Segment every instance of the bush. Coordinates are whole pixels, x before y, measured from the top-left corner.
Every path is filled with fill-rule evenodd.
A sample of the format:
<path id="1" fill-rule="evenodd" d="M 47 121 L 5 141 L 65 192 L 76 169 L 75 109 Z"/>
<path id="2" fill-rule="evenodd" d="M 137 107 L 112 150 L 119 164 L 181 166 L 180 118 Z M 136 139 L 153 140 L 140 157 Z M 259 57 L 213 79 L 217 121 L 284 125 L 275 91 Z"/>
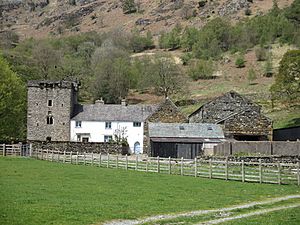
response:
<path id="1" fill-rule="evenodd" d="M 214 70 L 212 61 L 200 60 L 193 64 L 188 71 L 188 75 L 194 80 L 205 79 L 211 79 L 213 78 L 213 74 Z"/>
<path id="2" fill-rule="evenodd" d="M 244 56 L 240 56 L 236 59 L 235 64 L 237 68 L 241 68 L 245 67 L 245 63 Z"/>
<path id="3" fill-rule="evenodd" d="M 135 13 L 137 10 L 137 8 L 134 0 L 123 0 L 122 5 L 123 13 L 126 14 Z"/>
<path id="4" fill-rule="evenodd" d="M 249 82 L 249 84 L 254 84 L 252 82 L 257 79 L 257 77 L 254 69 L 252 67 L 248 70 L 248 74 L 247 78 Z"/>
<path id="5" fill-rule="evenodd" d="M 267 50 L 265 48 L 261 47 L 255 49 L 255 54 L 258 62 L 259 61 L 265 61 L 267 58 Z"/>
<path id="6" fill-rule="evenodd" d="M 245 14 L 246 16 L 250 16 L 251 14 L 252 13 L 250 8 L 248 6 L 245 10 Z"/>

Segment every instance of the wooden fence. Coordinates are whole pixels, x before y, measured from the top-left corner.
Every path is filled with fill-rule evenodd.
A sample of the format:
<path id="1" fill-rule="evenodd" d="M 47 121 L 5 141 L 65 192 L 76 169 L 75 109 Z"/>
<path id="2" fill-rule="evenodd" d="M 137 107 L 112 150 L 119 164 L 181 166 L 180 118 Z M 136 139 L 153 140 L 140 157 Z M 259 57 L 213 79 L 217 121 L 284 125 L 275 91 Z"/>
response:
<path id="1" fill-rule="evenodd" d="M 127 156 L 104 154 L 84 153 L 60 151 L 40 150 L 33 150 L 32 157 L 42 160 L 80 165 L 88 165 L 111 168 L 149 172 L 187 176 L 202 177 L 213 179 L 233 180 L 245 182 L 271 183 L 282 184 L 295 184 L 300 185 L 300 163 L 265 163 L 260 160 L 257 162 L 239 162 L 224 160 L 207 160 L 194 158 L 194 160 L 186 159 L 180 159 L 153 157 L 133 156 Z"/>
<path id="2" fill-rule="evenodd" d="M 0 155 L 3 156 L 29 156 L 30 154 L 30 148 L 28 144 L 24 144 L 20 143 L 21 144 L 0 144 Z"/>

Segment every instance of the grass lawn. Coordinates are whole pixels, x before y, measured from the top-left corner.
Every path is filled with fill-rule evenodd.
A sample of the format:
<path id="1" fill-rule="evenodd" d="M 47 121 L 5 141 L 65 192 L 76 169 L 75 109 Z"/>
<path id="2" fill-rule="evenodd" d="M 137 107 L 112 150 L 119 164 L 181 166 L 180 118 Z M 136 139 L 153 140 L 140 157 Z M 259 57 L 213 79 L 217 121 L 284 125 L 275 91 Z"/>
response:
<path id="1" fill-rule="evenodd" d="M 257 200 L 261 200 L 271 197 L 300 193 L 300 188 L 293 185 L 275 185 L 244 183 L 239 182 L 176 176 L 110 169 L 87 166 L 80 166 L 17 158 L 6 158 L 0 157 L 0 224 L 92 224 L 114 219 L 132 219 L 152 215 L 188 211 L 192 210 L 217 208 L 244 203 Z"/>

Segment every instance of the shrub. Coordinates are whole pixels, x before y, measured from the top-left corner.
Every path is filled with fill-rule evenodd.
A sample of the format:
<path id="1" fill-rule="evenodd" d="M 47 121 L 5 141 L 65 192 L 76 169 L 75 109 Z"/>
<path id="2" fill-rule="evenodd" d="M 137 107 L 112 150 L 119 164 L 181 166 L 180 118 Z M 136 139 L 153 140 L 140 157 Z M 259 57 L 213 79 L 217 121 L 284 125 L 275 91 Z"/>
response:
<path id="1" fill-rule="evenodd" d="M 122 5 L 123 13 L 126 14 L 135 13 L 137 10 L 137 8 L 134 0 L 123 0 Z"/>
<path id="2" fill-rule="evenodd" d="M 252 82 L 257 79 L 257 77 L 254 69 L 251 67 L 248 71 L 247 80 L 248 78 L 249 84 L 254 84 Z"/>
<path id="3" fill-rule="evenodd" d="M 261 47 L 255 49 L 255 54 L 258 62 L 259 61 L 265 61 L 267 58 L 267 50 L 265 48 Z"/>
<path id="4" fill-rule="evenodd" d="M 212 61 L 200 60 L 193 64 L 188 71 L 188 75 L 194 80 L 205 79 L 211 79 L 213 78 L 213 74 L 214 70 Z"/>
<path id="5" fill-rule="evenodd" d="M 237 68 L 241 68 L 245 67 L 245 63 L 244 56 L 240 56 L 236 59 L 235 64 Z"/>

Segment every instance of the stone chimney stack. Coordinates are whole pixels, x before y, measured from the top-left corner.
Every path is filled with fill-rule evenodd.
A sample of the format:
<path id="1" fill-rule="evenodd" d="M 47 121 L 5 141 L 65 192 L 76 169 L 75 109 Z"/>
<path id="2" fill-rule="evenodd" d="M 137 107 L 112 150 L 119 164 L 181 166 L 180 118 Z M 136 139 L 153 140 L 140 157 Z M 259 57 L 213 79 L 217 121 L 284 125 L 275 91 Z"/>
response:
<path id="1" fill-rule="evenodd" d="M 128 104 L 127 105 L 127 100 L 126 99 L 122 99 L 121 102 L 122 107 L 123 106 L 127 106 Z"/>
<path id="2" fill-rule="evenodd" d="M 101 98 L 100 100 L 96 100 L 95 103 L 95 105 L 104 105 L 105 103 L 103 99 Z"/>

